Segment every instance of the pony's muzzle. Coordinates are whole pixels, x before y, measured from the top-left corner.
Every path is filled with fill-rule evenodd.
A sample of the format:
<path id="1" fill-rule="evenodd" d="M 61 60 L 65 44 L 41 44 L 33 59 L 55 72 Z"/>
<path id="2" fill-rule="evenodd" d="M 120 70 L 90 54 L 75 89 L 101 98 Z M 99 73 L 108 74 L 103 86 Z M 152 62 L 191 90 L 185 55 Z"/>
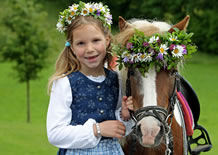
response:
<path id="1" fill-rule="evenodd" d="M 165 132 L 164 125 L 158 120 L 154 117 L 152 116 L 148 116 L 146 117 L 145 117 L 137 123 L 136 128 L 137 135 L 139 140 L 140 144 L 145 147 L 156 147 L 160 145 L 163 139 L 164 133 Z"/>

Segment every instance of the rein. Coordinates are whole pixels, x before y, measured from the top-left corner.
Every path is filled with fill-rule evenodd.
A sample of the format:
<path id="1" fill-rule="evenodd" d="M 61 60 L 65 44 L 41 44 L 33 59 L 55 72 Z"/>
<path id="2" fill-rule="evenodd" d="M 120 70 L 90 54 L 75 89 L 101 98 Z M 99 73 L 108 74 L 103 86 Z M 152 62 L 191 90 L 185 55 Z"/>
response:
<path id="1" fill-rule="evenodd" d="M 173 92 L 169 100 L 170 103 L 168 107 L 168 111 L 165 109 L 161 107 L 155 106 L 150 106 L 141 108 L 135 111 L 129 110 L 131 118 L 134 120 L 135 124 L 133 127 L 133 132 L 137 138 L 136 130 L 137 131 L 138 130 L 136 124 L 142 119 L 147 116 L 152 116 L 154 117 L 162 123 L 163 127 L 164 128 L 161 128 L 160 132 L 164 132 L 165 136 L 165 144 L 166 146 L 165 155 L 173 155 L 173 138 L 171 128 L 172 123 L 172 119 L 174 115 L 173 111 L 174 111 L 175 104 L 177 99 L 177 95 L 176 92 L 179 91 L 180 88 L 179 83 L 179 76 L 177 71 L 174 71 L 170 74 L 175 75 L 175 80 L 174 85 Z M 134 76 L 134 70 L 131 68 L 130 67 L 127 74 L 126 89 L 126 94 L 127 96 L 131 96 L 131 89 L 130 76 Z M 130 155 L 133 155 L 135 150 L 130 150 Z M 136 143 L 136 138 L 134 138 L 134 141 L 132 145 L 135 145 Z M 168 122 L 169 120 L 169 124 Z"/>

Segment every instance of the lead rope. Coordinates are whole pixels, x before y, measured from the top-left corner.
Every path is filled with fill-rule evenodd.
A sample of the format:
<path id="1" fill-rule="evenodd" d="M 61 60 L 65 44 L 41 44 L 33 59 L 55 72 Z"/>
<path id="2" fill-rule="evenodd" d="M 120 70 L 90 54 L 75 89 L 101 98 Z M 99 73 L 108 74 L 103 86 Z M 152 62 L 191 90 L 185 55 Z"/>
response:
<path id="1" fill-rule="evenodd" d="M 127 97 L 131 96 L 131 89 L 130 76 L 135 74 L 134 73 L 134 72 L 132 68 L 129 68 L 127 74 L 126 89 L 126 95 Z M 131 141 L 129 149 L 129 153 L 130 155 L 134 155 L 134 153 L 136 150 L 135 146 L 137 142 L 137 139 L 134 132 L 132 132 L 130 136 L 131 136 Z M 129 109 L 130 115 L 130 117 L 134 120 L 135 124 L 137 121 L 134 116 L 134 111 L 130 110 Z"/>
<path id="2" fill-rule="evenodd" d="M 134 72 L 132 68 L 129 68 L 127 73 L 126 88 L 126 95 L 127 97 L 131 96 L 131 89 L 130 76 L 135 74 L 134 73 Z M 130 115 L 130 116 L 136 123 L 137 121 L 134 116 L 134 111 L 130 110 L 129 109 Z"/>

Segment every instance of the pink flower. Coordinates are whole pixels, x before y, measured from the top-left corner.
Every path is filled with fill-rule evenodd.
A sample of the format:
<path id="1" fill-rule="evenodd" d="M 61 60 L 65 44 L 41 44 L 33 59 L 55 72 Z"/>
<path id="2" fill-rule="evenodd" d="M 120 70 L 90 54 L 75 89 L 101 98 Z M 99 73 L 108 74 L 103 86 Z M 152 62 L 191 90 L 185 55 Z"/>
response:
<path id="1" fill-rule="evenodd" d="M 169 48 L 171 51 L 174 49 L 175 45 L 173 44 L 171 44 Z"/>
<path id="2" fill-rule="evenodd" d="M 147 42 L 143 42 L 143 46 L 146 47 L 150 46 L 149 45 L 149 43 Z"/>
<path id="3" fill-rule="evenodd" d="M 128 50 L 133 48 L 134 47 L 132 43 L 128 42 L 126 45 L 126 47 Z"/>

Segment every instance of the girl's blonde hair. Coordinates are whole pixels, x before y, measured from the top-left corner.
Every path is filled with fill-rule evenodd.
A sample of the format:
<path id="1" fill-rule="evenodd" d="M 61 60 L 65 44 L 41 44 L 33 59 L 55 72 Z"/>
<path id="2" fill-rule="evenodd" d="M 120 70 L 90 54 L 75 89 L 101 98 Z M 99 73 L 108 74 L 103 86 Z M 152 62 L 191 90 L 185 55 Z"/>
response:
<path id="1" fill-rule="evenodd" d="M 48 84 L 48 92 L 50 93 L 51 88 L 53 81 L 66 76 L 75 71 L 78 71 L 80 68 L 80 64 L 70 47 L 65 47 L 63 51 L 60 54 L 56 62 L 55 72 L 50 78 Z M 104 60 L 104 63 L 107 62 L 109 70 L 110 68 L 111 70 L 110 64 L 112 60 L 112 56 L 109 51 L 111 50 L 111 46 L 112 36 L 110 31 L 108 27 L 104 27 L 104 26 L 101 21 L 91 16 L 80 16 L 75 19 L 72 22 L 68 27 L 66 34 L 67 38 L 67 42 L 68 40 L 72 45 L 73 39 L 73 30 L 82 25 L 87 24 L 92 24 L 98 27 L 102 31 L 105 36 L 110 38 L 110 42 L 107 48 L 107 53 Z"/>

